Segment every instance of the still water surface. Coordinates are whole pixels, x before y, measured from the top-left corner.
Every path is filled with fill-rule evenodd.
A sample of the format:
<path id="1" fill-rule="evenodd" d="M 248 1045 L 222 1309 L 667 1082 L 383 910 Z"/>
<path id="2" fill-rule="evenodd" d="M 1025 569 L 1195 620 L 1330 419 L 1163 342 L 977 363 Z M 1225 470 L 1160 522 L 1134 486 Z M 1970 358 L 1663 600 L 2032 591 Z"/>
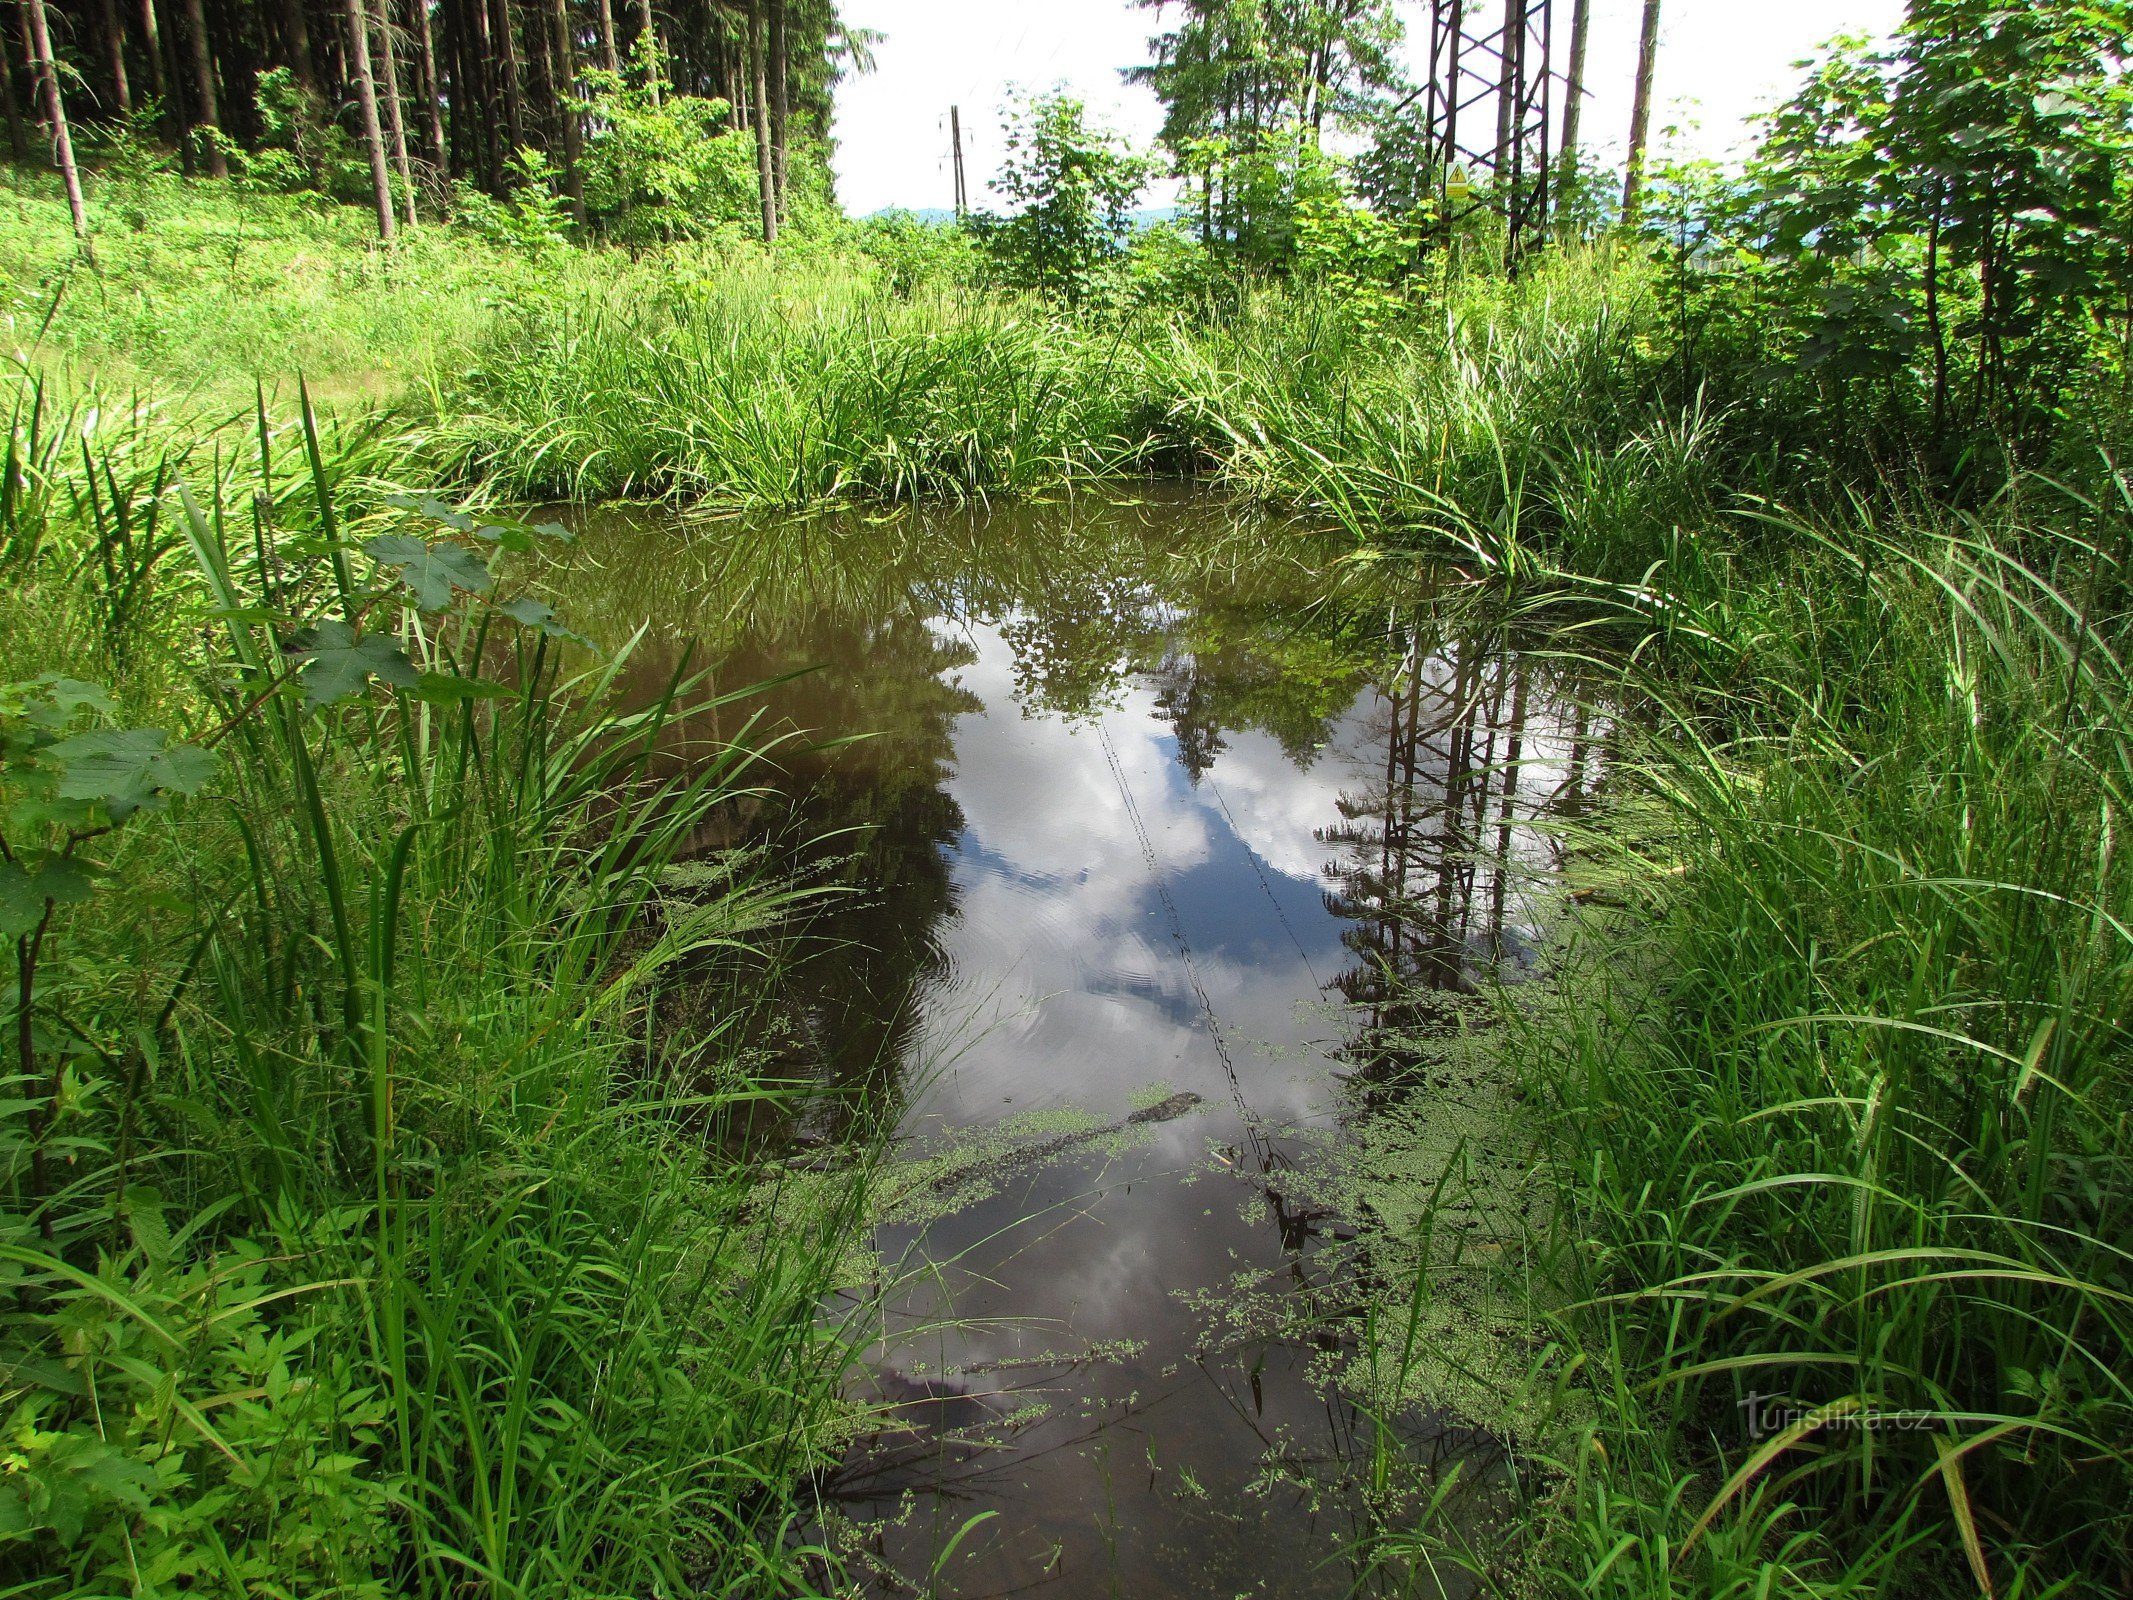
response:
<path id="1" fill-rule="evenodd" d="M 1329 572 L 1330 552 L 1300 531 L 1177 494 L 1146 499 L 765 529 L 608 516 L 584 524 L 569 590 L 577 620 L 610 646 L 649 623 L 631 669 L 648 689 L 684 658 L 715 663 L 721 688 L 774 679 L 757 732 L 795 735 L 776 756 L 778 799 L 748 825 L 833 842 L 815 849 L 857 892 L 792 979 L 794 1056 L 822 1089 L 796 1137 L 833 1137 L 859 1095 L 894 1111 L 901 1147 L 919 1152 L 1003 1126 L 1009 1152 L 980 1204 L 883 1231 L 876 1243 L 906 1283 L 860 1387 L 896 1407 L 892 1424 L 857 1447 L 830 1488 L 879 1565 L 878 1593 L 1345 1596 L 1356 1416 L 1305 1374 L 1312 1351 L 1224 1321 L 1231 1287 L 1248 1278 L 1307 1283 L 1340 1223 L 1289 1199 L 1282 1176 L 1303 1143 L 1335 1135 L 1375 1082 L 1384 1028 L 1415 1020 L 1384 975 L 1452 995 L 1526 961 L 1537 935 L 1529 889 L 1551 864 L 1544 815 L 1576 807 L 1594 783 L 1590 730 L 1542 664 L 1445 631 L 1405 585 Z M 1452 1418 L 1409 1418 L 1412 1443 L 1450 1455 L 1487 1448 Z"/>

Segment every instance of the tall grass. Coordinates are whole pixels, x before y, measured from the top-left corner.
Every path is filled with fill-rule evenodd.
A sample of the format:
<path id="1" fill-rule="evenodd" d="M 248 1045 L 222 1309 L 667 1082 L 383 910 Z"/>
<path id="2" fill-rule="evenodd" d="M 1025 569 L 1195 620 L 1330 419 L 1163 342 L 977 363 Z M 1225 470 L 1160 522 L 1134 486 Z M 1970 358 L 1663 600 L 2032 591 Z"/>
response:
<path id="1" fill-rule="evenodd" d="M 962 500 L 1028 492 L 1144 466 L 1152 455 L 1154 422 L 1136 349 L 1126 340 L 1091 340 L 1036 307 L 932 296 L 901 302 L 846 276 L 782 284 L 773 274 L 730 269 L 698 284 L 664 278 L 543 309 L 509 329 L 465 382 L 440 392 L 429 421 L 444 470 L 526 496 L 664 496 L 738 506 L 793 507 L 848 500 Z"/>
<path id="2" fill-rule="evenodd" d="M 2124 653 L 2133 504 L 2121 477 L 2107 502 L 2032 483 L 1978 517 L 1863 511 L 1831 524 L 1765 515 L 1739 562 L 1688 551 L 1629 586 L 1577 585 L 1577 604 L 1642 645 L 1623 693 L 1651 714 L 1618 754 L 1611 808 L 1576 838 L 1601 897 L 1565 924 L 1555 988 L 1510 1005 L 1495 1048 L 1546 1123 L 1542 1159 L 1557 1193 L 1553 1238 L 1533 1241 L 1554 1276 L 1556 1344 L 1540 1371 L 1563 1399 L 1558 1434 L 1530 1442 L 1558 1471 L 1550 1570 L 1565 1589 L 1606 1596 L 2117 1593 L 2133 1579 L 2133 1101 L 2126 1020 L 2133 997 L 2133 886 L 2120 861 L 2133 769 L 2133 687 Z"/>
<path id="3" fill-rule="evenodd" d="M 1037 302 L 926 293 L 901 300 L 849 274 L 731 269 L 677 283 L 671 271 L 539 305 L 496 337 L 470 374 L 433 392 L 426 417 L 441 472 L 523 496 L 639 496 L 754 507 L 1022 496 L 1137 471 L 1200 472 L 1241 496 L 1303 511 L 1359 537 L 1394 536 L 1500 566 L 1518 564 L 1525 544 L 1634 516 L 1650 523 L 1677 502 L 1698 452 L 1644 396 L 1637 376 L 1647 300 L 1638 274 L 1599 256 L 1574 256 L 1522 286 L 1464 285 L 1447 305 L 1411 324 L 1366 321 L 1309 290 L 1249 294 L 1215 320 L 1145 311 L 1111 320 L 1075 319 Z"/>
<path id="4" fill-rule="evenodd" d="M 141 580 L 154 597 L 117 688 L 128 721 L 154 716 L 217 752 L 215 790 L 113 836 L 98 897 L 61 915 L 27 1021 L 40 1053 L 71 1058 L 47 1124 L 4 1123 L 0 1309 L 9 1445 L 0 1481 L 0 1569 L 16 1593 L 776 1594 L 810 1587 L 795 1490 L 828 1445 L 847 1346 L 819 1312 L 849 1247 L 859 1183 L 797 1209 L 704 1134 L 769 1094 L 739 1064 L 668 1052 L 636 1031 L 665 972 L 692 953 L 734 945 L 781 911 L 786 891 L 744 860 L 676 868 L 692 829 L 749 783 L 745 744 L 674 754 L 667 735 L 701 696 L 685 678 L 640 711 L 618 712 L 604 695 L 621 661 L 567 678 L 544 631 L 469 593 L 442 612 L 414 613 L 368 580 L 337 482 L 362 465 L 364 444 L 258 419 L 251 462 L 206 448 L 166 452 L 141 421 L 40 416 L 33 397 L 16 410 L 4 631 L 12 673 L 104 663 L 103 575 L 123 559 L 113 504 L 179 532 Z M 340 619 L 405 649 L 425 676 L 322 704 L 286 652 L 303 627 Z M 28 1176 L 40 1153 L 64 1175 L 49 1189 Z M 104 486 L 104 519 L 82 518 L 92 480 Z"/>

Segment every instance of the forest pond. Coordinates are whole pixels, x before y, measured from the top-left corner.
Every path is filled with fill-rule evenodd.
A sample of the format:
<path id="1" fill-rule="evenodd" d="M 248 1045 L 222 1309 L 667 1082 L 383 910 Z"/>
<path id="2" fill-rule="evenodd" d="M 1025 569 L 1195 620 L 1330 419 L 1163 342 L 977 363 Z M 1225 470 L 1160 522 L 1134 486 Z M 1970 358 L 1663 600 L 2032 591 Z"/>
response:
<path id="1" fill-rule="evenodd" d="M 721 709 L 723 735 L 757 712 L 756 738 L 784 736 L 762 778 L 777 792 L 746 824 L 845 887 L 790 955 L 779 1049 L 818 1088 L 777 1148 L 796 1167 L 834 1144 L 861 1101 L 895 1118 L 907 1199 L 876 1232 L 894 1276 L 889 1341 L 871 1351 L 859 1388 L 893 1410 L 825 1486 L 882 1593 L 1342 1596 L 1356 1581 L 1338 1550 L 1359 1532 L 1341 1486 L 1356 1449 L 1357 1413 L 1309 1370 L 1321 1348 L 1225 1315 L 1239 1286 L 1307 1285 L 1347 1223 L 1292 1196 L 1283 1178 L 1300 1149 L 1334 1139 L 1377 1080 L 1376 1043 L 1416 994 L 1458 995 L 1531 957 L 1535 886 L 1554 865 L 1545 815 L 1580 805 L 1598 765 L 1589 728 L 1545 662 L 1446 630 L 1406 581 L 1364 568 L 1329 584 L 1331 552 L 1303 531 L 1164 490 L 1140 498 L 764 527 L 615 512 L 583 518 L 567 590 L 575 623 L 610 648 L 649 622 L 627 671 L 647 695 L 684 659 L 714 664 L 721 689 L 781 679 L 762 696 Z M 1470 1455 L 1492 1444 L 1452 1416 L 1408 1415 L 1400 1423 L 1415 1448 Z"/>

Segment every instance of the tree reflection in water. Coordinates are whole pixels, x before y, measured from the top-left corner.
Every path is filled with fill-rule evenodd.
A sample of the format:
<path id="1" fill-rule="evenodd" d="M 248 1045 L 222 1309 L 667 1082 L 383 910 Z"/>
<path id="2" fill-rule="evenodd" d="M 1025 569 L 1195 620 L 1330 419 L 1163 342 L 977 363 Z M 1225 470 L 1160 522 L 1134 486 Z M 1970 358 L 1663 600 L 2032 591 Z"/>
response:
<path id="1" fill-rule="evenodd" d="M 1346 1593 L 1306 1526 L 1253 1488 L 1262 1457 L 1339 1477 L 1353 1416 L 1312 1384 L 1309 1352 L 1257 1331 L 1210 1350 L 1183 1290 L 1220 1294 L 1242 1272 L 1308 1290 L 1326 1213 L 1292 1196 L 1297 1127 L 1335 1127 L 1354 1106 L 1349 1090 L 1442 1000 L 1529 961 L 1536 931 L 1530 881 L 1553 864 L 1544 821 L 1576 806 L 1598 772 L 1596 743 L 1553 663 L 1434 619 L 1411 576 L 1348 563 L 1296 528 L 1192 498 L 1140 502 L 686 530 L 667 518 L 593 522 L 558 593 L 575 625 L 612 646 L 645 627 L 629 682 L 649 697 L 684 658 L 711 664 L 717 687 L 771 686 L 672 731 L 670 759 L 739 734 L 781 739 L 754 804 L 729 811 L 698 842 L 703 852 L 771 848 L 839 894 L 782 935 L 775 1015 L 736 1021 L 717 971 L 661 999 L 647 1047 L 683 1062 L 694 1042 L 746 1024 L 761 1063 L 809 1091 L 801 1118 L 725 1133 L 789 1156 L 796 1141 L 838 1138 L 861 1104 L 916 1144 L 1043 1108 L 1118 1128 L 1141 1090 L 1191 1103 L 1136 1144 L 1015 1170 L 987 1199 L 876 1235 L 884 1254 L 927 1267 L 889 1311 L 872 1383 L 927 1444 L 849 1463 L 847 1489 L 878 1511 L 908 1488 L 932 1509 L 884 1540 L 904 1573 L 928 1570 L 927 1529 L 997 1504 L 999 1527 L 966 1548 L 955 1593 L 1005 1593 L 1052 1570 L 1092 1576 L 1128 1536 L 1088 1521 L 1111 1498 L 1138 1551 L 1134 1593 L 1183 1596 L 1246 1587 L 1275 1562 L 1299 1596 Z M 1103 1475 L 1113 1448 L 1178 1463 L 1211 1498 L 1183 1500 L 1159 1473 L 1133 1489 Z M 993 1430 L 975 1396 L 1018 1373 L 1050 1410 Z M 1253 1181 L 1254 1203 L 1232 1207 L 1192 1180 L 1219 1166 Z M 968 1454 L 950 1416 L 989 1431 L 986 1450 Z"/>
<path id="2" fill-rule="evenodd" d="M 1318 834 L 1339 855 L 1329 868 L 1328 910 L 1350 923 L 1342 941 L 1357 959 L 1334 981 L 1338 992 L 1364 1012 L 1355 1053 L 1371 1068 L 1396 1065 L 1398 1040 L 1443 1024 L 1455 1003 L 1490 978 L 1516 982 L 1535 958 L 1540 927 L 1533 890 L 1561 870 L 1559 838 L 1546 824 L 1577 814 L 1600 779 L 1602 725 L 1557 661 L 1519 651 L 1491 634 L 1442 634 L 1425 613 L 1393 629 L 1395 667 L 1375 688 L 1370 730 L 1384 757 L 1374 783 L 1341 796 L 1341 821 Z"/>

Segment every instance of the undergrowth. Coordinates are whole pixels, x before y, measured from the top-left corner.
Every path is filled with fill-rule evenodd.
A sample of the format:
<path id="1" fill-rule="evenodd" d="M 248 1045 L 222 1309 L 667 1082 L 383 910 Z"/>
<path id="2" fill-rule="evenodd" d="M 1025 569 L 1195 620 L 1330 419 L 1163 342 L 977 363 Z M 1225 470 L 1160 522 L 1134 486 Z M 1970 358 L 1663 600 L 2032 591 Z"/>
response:
<path id="1" fill-rule="evenodd" d="M 635 708 L 607 692 L 624 658 L 566 675 L 559 627 L 543 603 L 507 592 L 488 558 L 547 537 L 522 523 L 363 489 L 391 442 L 268 416 L 175 445 L 156 414 L 59 408 L 16 383 L 0 527 L 0 640 L 14 685 L 0 694 L 8 809 L 0 907 L 12 951 L 0 1215 L 0 1574 L 12 1594 L 772 1594 L 816 1588 L 799 1487 L 835 1447 L 849 1330 L 819 1314 L 850 1247 L 864 1174 L 796 1209 L 716 1132 L 776 1095 L 719 1030 L 685 1048 L 645 1039 L 640 1023 L 676 962 L 753 941 L 791 897 L 751 856 L 680 862 L 692 829 L 751 785 L 748 741 L 674 750 L 705 691 L 685 677 Z"/>

